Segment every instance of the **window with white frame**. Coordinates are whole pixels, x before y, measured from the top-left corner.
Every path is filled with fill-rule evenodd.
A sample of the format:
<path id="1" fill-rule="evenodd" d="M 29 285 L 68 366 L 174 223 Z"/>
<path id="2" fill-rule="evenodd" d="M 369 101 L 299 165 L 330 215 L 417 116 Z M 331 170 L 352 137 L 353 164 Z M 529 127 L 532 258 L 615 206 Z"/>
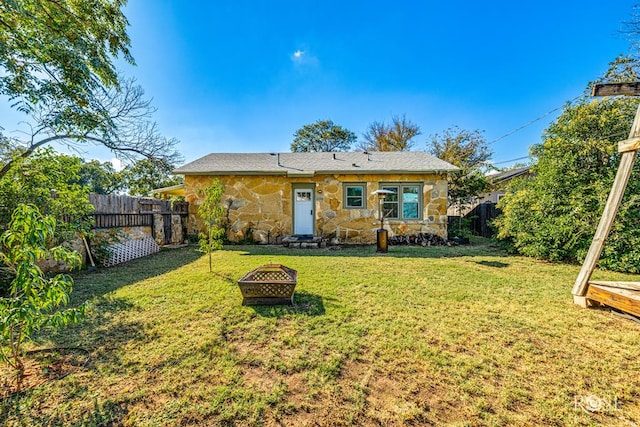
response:
<path id="1" fill-rule="evenodd" d="M 346 209 L 366 209 L 366 184 L 362 183 L 349 183 L 343 185 L 343 189 L 344 199 L 343 204 Z"/>
<path id="2" fill-rule="evenodd" d="M 386 217 L 392 219 L 421 219 L 422 214 L 422 185 L 418 183 L 405 183 L 401 184 L 382 184 L 381 189 L 388 190 L 395 192 L 392 194 L 388 194 L 384 200 L 383 205 L 383 211 Z"/>

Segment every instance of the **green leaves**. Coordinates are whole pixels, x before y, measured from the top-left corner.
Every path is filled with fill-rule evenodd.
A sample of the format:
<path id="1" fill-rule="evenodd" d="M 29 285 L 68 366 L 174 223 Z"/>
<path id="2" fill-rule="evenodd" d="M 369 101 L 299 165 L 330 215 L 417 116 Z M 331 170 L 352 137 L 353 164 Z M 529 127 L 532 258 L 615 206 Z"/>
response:
<path id="1" fill-rule="evenodd" d="M 121 55 L 129 62 L 134 63 L 129 50 L 130 41 L 126 32 L 127 20 L 121 10 L 126 2 L 121 0 L 64 0 L 60 1 L 46 0 L 14 0 L 0 2 L 0 67 L 4 72 L 0 74 L 0 93 L 17 101 L 22 109 L 29 111 L 38 104 L 71 100 L 81 106 L 89 104 L 94 90 L 101 85 L 117 86 L 117 74 L 111 58 Z"/>
<path id="2" fill-rule="evenodd" d="M 70 237 L 77 231 L 88 232 L 90 224 L 87 214 L 93 210 L 93 206 L 88 202 L 88 189 L 76 184 L 82 164 L 80 158 L 56 153 L 50 148 L 37 150 L 31 157 L 24 159 L 18 158 L 8 173 L 0 178 L 0 192 L 2 199 L 0 206 L 0 230 L 4 230 L 11 219 L 12 212 L 18 205 L 30 203 L 37 206 L 41 213 L 59 218 L 65 217 L 66 221 L 59 223 L 57 237 L 63 239 Z"/>
<path id="3" fill-rule="evenodd" d="M 110 162 L 100 162 L 96 160 L 87 161 L 83 161 L 78 172 L 79 177 L 72 182 L 87 188 L 90 193 L 103 194 L 111 194 L 123 189 L 125 185 L 123 173 L 116 171 Z"/>
<path id="4" fill-rule="evenodd" d="M 45 327 L 59 327 L 79 320 L 84 315 L 85 307 L 63 310 L 57 310 L 68 303 L 74 280 L 70 276 L 62 274 L 51 277 L 45 276 L 37 263 L 50 258 L 73 267 L 79 266 L 81 261 L 77 253 L 61 246 L 49 249 L 49 243 L 55 239 L 56 223 L 54 217 L 41 215 L 38 209 L 32 205 L 20 204 L 14 211 L 8 229 L 0 237 L 1 252 L 0 259 L 14 275 L 9 291 L 9 295 L 0 299 L 0 359 L 19 371 L 20 376 L 24 368 L 22 361 L 22 347 L 25 342 L 29 341 L 34 333 Z"/>
<path id="5" fill-rule="evenodd" d="M 222 221 L 224 214 L 224 210 L 220 203 L 224 190 L 224 186 L 215 178 L 211 184 L 200 191 L 199 196 L 204 198 L 198 208 L 198 215 L 204 220 L 206 228 L 206 233 L 199 233 L 199 251 L 209 254 L 209 271 L 212 272 L 212 262 L 211 257 L 212 252 L 217 250 L 222 249 L 225 235 L 225 230 L 222 226 Z"/>
<path id="6" fill-rule="evenodd" d="M 452 127 L 439 134 L 433 135 L 428 143 L 427 151 L 431 154 L 460 168 L 460 173 L 451 175 L 449 181 L 449 199 L 451 205 L 461 207 L 469 204 L 476 196 L 489 188 L 489 183 L 483 172 L 487 160 L 491 157 L 492 153 L 481 132 L 477 130 L 473 131 L 464 130 L 457 127 Z"/>
<path id="7" fill-rule="evenodd" d="M 498 237 L 509 242 L 520 254 L 556 261 L 581 261 L 587 252 L 616 174 L 619 162 L 617 142 L 627 137 L 638 103 L 637 99 L 620 97 L 596 99 L 586 97 L 573 105 L 567 105 L 556 121 L 545 131 L 543 143 L 532 147 L 531 154 L 537 157 L 537 163 L 533 170 L 534 178 L 530 181 L 517 183 L 500 203 L 503 213 L 495 222 L 499 230 Z M 639 178 L 640 165 L 636 164 L 619 213 L 600 260 L 600 267 L 619 271 L 640 272 L 640 233 L 637 226 L 640 221 L 640 182 Z"/>
<path id="8" fill-rule="evenodd" d="M 158 188 L 167 187 L 183 183 L 184 179 L 170 174 L 175 168 L 175 163 L 167 161 L 161 161 L 150 159 L 143 159 L 128 167 L 122 173 L 124 179 L 130 195 L 135 195 L 150 196 L 152 191 Z M 179 161 L 178 156 L 174 160 Z"/>
<path id="9" fill-rule="evenodd" d="M 317 122 L 303 126 L 303 127 L 295 132 L 293 142 L 291 145 L 291 152 L 321 152 L 348 151 L 353 143 L 357 140 L 357 136 L 352 132 L 339 126 L 334 124 L 331 120 L 318 120 Z"/>
<path id="10" fill-rule="evenodd" d="M 178 153 L 174 150 L 177 140 L 163 137 L 151 117 L 155 111 L 134 79 L 124 79 L 120 77 L 113 63 L 120 56 L 130 63 L 134 63 L 129 51 L 130 41 L 126 31 L 128 23 L 123 11 L 126 0 L 14 0 L 0 2 L 0 96 L 7 96 L 12 107 L 28 115 L 26 138 L 3 138 L 0 134 L 0 177 L 4 176 L 20 158 L 29 157 L 36 149 L 54 141 L 72 147 L 84 144 L 100 144 L 129 161 L 142 157 L 158 159 L 171 159 Z"/>

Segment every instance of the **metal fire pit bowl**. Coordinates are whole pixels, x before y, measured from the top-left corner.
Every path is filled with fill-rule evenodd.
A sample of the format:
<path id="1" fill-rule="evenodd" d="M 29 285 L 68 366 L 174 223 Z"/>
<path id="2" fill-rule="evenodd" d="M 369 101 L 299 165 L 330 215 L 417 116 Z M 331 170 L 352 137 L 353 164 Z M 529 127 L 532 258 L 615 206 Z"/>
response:
<path id="1" fill-rule="evenodd" d="M 243 298 L 242 305 L 278 305 L 283 304 L 292 305 L 294 290 L 297 283 L 297 271 L 280 264 L 266 264 L 255 269 L 244 275 L 238 282 Z"/>

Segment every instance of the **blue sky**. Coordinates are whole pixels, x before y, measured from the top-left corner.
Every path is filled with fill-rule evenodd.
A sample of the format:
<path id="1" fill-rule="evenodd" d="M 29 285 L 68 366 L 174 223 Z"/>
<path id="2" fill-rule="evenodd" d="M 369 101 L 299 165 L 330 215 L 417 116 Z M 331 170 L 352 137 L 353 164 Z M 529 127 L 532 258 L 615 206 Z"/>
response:
<path id="1" fill-rule="evenodd" d="M 203 1 L 131 0 L 125 10 L 129 20 L 135 68 L 119 62 L 124 74 L 136 77 L 158 109 L 155 118 L 164 134 L 181 140 L 179 148 L 188 162 L 211 152 L 259 152 L 288 151 L 295 131 L 303 125 L 327 118 L 361 136 L 371 121 L 389 121 L 394 114 L 403 115 L 420 126 L 422 134 L 415 139 L 415 149 L 424 149 L 426 138 L 453 125 L 472 130 L 481 129 L 490 142 L 578 96 L 587 84 L 605 71 L 610 60 L 630 49 L 622 22 L 632 17 L 634 0 L 596 1 L 403 1 Z M 539 142 L 543 129 L 557 116 L 557 112 L 519 132 L 492 144 L 494 163 L 528 155 L 529 145 Z M 95 151 L 94 155 L 105 158 L 109 155 Z"/>

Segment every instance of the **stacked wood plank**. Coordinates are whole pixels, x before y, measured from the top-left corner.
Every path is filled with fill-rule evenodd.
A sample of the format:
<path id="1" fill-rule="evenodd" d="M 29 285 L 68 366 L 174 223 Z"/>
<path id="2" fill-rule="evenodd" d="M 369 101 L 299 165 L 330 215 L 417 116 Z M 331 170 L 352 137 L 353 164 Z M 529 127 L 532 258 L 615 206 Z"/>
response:
<path id="1" fill-rule="evenodd" d="M 592 303 L 594 302 L 618 309 L 630 314 L 640 317 L 640 283 L 636 282 L 617 282 L 595 281 L 590 281 L 586 295 L 586 299 Z"/>
<path id="2" fill-rule="evenodd" d="M 432 246 L 451 246 L 451 243 L 447 241 L 440 236 L 428 233 L 419 233 L 412 235 L 396 235 L 388 238 L 389 245 L 409 245 Z"/>

